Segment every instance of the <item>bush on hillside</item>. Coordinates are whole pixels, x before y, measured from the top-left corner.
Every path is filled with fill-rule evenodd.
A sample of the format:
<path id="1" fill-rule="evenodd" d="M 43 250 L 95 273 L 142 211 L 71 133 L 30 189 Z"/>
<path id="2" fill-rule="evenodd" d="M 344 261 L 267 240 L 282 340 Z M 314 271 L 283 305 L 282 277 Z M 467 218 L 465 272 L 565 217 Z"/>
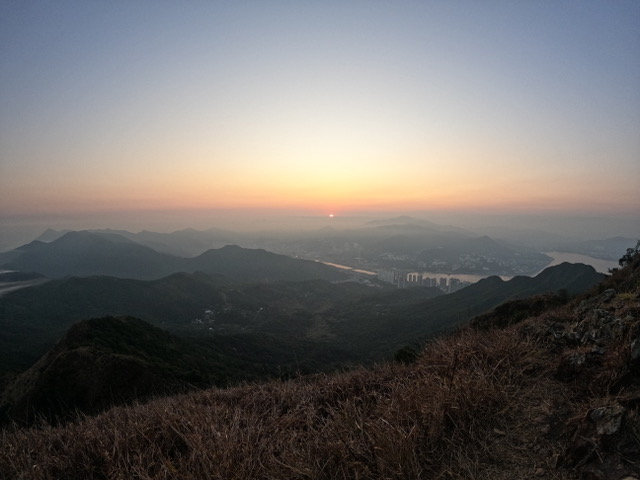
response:
<path id="1" fill-rule="evenodd" d="M 640 240 L 638 240 L 636 246 L 633 248 L 628 248 L 625 254 L 620 258 L 618 263 L 621 267 L 625 267 L 633 262 L 635 258 L 640 258 Z"/>

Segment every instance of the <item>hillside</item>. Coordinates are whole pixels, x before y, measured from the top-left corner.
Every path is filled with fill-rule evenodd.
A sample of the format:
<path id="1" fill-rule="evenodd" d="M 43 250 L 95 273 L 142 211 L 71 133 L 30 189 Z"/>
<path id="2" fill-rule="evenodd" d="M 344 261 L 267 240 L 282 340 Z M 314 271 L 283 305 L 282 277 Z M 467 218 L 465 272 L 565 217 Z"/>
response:
<path id="1" fill-rule="evenodd" d="M 488 479 L 541 478 L 572 479 L 623 479 L 640 477 L 640 386 L 640 256 L 629 265 L 570 303 L 542 311 L 500 329 L 489 323 L 481 329 L 469 327 L 427 344 L 414 364 L 390 364 L 333 375 L 325 375 L 225 389 L 215 389 L 156 400 L 144 405 L 115 408 L 95 417 L 83 417 L 62 427 L 12 428 L 1 432 L 0 469 L 1 478 L 81 478 L 86 479 L 139 477 L 152 479 L 253 478 L 393 479 L 406 478 Z"/>
<path id="2" fill-rule="evenodd" d="M 233 245 L 229 245 L 218 249 L 211 249 L 188 261 L 189 268 L 184 270 L 189 272 L 200 271 L 210 274 L 222 275 L 238 281 L 272 281 L 276 280 L 301 281 L 314 279 L 333 280 L 341 280 L 346 278 L 345 274 L 340 270 L 318 262 L 296 259 L 284 255 L 280 255 L 261 249 L 246 249 Z"/>
<path id="3" fill-rule="evenodd" d="M 313 328 L 312 321 L 317 314 L 342 301 L 375 293 L 374 289 L 352 282 L 334 284 L 320 280 L 301 282 L 282 282 L 238 284 L 222 277 L 214 277 L 200 273 L 193 274 L 179 273 L 158 280 L 146 281 L 108 277 L 75 277 L 51 281 L 45 284 L 13 292 L 0 298 L 0 374 L 4 370 L 25 370 L 52 346 L 74 322 L 94 317 L 130 315 L 177 334 L 202 338 L 251 332 L 267 335 L 276 333 L 282 336 L 302 339 L 314 336 L 306 333 Z"/>
<path id="4" fill-rule="evenodd" d="M 0 370 L 25 370 L 50 348 L 74 322 L 93 317 L 130 315 L 182 336 L 206 337 L 244 333 L 275 335 L 298 341 L 314 341 L 349 352 L 362 361 L 379 361 L 392 356 L 398 349 L 452 329 L 468 321 L 475 315 L 492 308 L 507 300 L 561 290 L 577 293 L 600 281 L 603 276 L 587 266 L 564 264 L 547 269 L 534 278 L 518 277 L 505 282 L 496 277 L 488 278 L 450 295 L 445 295 L 433 288 L 379 290 L 351 282 L 333 284 L 322 279 L 302 282 L 236 283 L 222 277 L 202 274 L 175 274 L 158 280 L 146 281 L 108 277 L 66 278 L 13 292 L 0 298 Z"/>
<path id="5" fill-rule="evenodd" d="M 347 354 L 326 346 L 321 348 L 308 342 L 293 343 L 270 336 L 235 335 L 224 338 L 193 339 L 177 337 L 133 317 L 104 317 L 79 322 L 73 325 L 58 343 L 30 368 L 15 379 L 0 395 L 0 424 L 7 419 L 21 423 L 30 423 L 36 418 L 46 418 L 52 421 L 66 418 L 76 412 L 95 413 L 113 405 L 143 400 L 154 395 L 164 395 L 213 386 L 226 386 L 256 379 L 285 378 L 294 374 L 313 372 L 343 364 L 350 359 Z"/>
<path id="6" fill-rule="evenodd" d="M 346 278 L 345 274 L 339 270 L 321 263 L 297 259 L 260 250 L 245 249 L 235 246 L 228 246 L 218 249 L 211 249 L 194 258 L 181 257 L 159 252 L 116 233 L 72 231 L 50 242 L 35 241 L 9 252 L 0 254 L 0 267 L 13 270 L 38 273 L 51 278 L 61 278 L 71 276 L 91 276 L 100 275 L 145 280 L 157 279 L 178 272 L 203 272 L 213 275 L 223 275 L 236 280 L 290 280 L 294 281 L 314 279 L 337 280 Z"/>
<path id="7" fill-rule="evenodd" d="M 0 406 L 7 410 L 7 415 L 14 420 L 23 421 L 42 415 L 48 418 L 77 409 L 90 413 L 99 411 L 111 404 L 131 401 L 137 397 L 142 399 L 154 393 L 176 393 L 187 388 L 190 383 L 203 382 L 204 377 L 197 360 L 197 353 L 192 355 L 188 345 L 179 339 L 136 319 L 107 317 L 75 324 L 52 350 L 47 353 L 8 388 L 0 398 Z"/>
<path id="8" fill-rule="evenodd" d="M 451 294 L 414 302 L 379 302 L 373 299 L 363 298 L 336 311 L 331 324 L 338 337 L 344 339 L 354 349 L 362 348 L 361 355 L 382 355 L 398 349 L 407 344 L 415 344 L 449 331 L 468 322 L 474 317 L 507 301 L 545 293 L 556 293 L 561 291 L 566 298 L 566 294 L 575 295 L 601 282 L 606 276 L 596 272 L 591 266 L 565 263 L 546 269 L 535 277 L 519 276 L 505 282 L 498 277 L 489 277 Z"/>

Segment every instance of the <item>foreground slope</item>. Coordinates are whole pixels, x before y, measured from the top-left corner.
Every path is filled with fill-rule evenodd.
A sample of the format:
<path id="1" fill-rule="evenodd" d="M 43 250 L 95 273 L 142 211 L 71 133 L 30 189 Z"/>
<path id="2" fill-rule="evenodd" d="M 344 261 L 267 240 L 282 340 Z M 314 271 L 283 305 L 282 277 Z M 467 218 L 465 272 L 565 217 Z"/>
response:
<path id="1" fill-rule="evenodd" d="M 133 317 L 104 317 L 79 322 L 73 325 L 56 345 L 26 371 L 17 377 L 0 395 L 0 424 L 6 419 L 29 425 L 35 418 L 45 418 L 51 421 L 65 420 L 77 411 L 92 414 L 111 406 L 146 399 L 153 395 L 164 395 L 213 386 L 227 386 L 245 381 L 292 376 L 297 372 L 302 373 L 326 369 L 349 360 L 346 354 L 329 347 L 316 345 L 309 342 L 291 342 L 270 336 L 237 335 L 196 340 L 178 337 Z"/>
<path id="2" fill-rule="evenodd" d="M 370 370 L 360 369 L 339 375 L 304 377 L 296 381 L 267 383 L 223 390 L 211 390 L 154 401 L 144 405 L 120 408 L 58 428 L 8 429 L 0 433 L 0 477 L 42 479 L 65 478 L 101 479 L 106 478 L 198 479 L 203 478 L 376 479 L 425 478 L 476 479 L 553 478 L 560 479 L 621 479 L 640 476 L 640 387 L 640 257 L 573 303 L 546 311 L 505 328 L 466 328 L 449 337 L 428 343 L 416 363 L 408 365 L 383 365 Z"/>

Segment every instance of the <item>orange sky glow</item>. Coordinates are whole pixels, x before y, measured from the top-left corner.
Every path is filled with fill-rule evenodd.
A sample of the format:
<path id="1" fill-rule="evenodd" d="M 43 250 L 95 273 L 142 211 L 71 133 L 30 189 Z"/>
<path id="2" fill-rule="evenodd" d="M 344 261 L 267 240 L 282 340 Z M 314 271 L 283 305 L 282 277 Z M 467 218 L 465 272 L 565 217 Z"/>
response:
<path id="1" fill-rule="evenodd" d="M 597 2 L 558 4 L 554 2 L 410 2 L 398 8 L 391 4 L 354 1 L 345 5 L 280 1 L 270 5 L 228 5 L 216 2 L 179 6 L 169 2 L 101 3 L 68 1 L 58 5 L 6 6 L 0 16 L 0 66 L 3 72 L 0 106 L 0 216 L 155 210 L 225 209 L 348 214 L 355 211 L 482 210 L 603 213 L 640 212 L 640 47 L 637 36 L 640 4 Z"/>

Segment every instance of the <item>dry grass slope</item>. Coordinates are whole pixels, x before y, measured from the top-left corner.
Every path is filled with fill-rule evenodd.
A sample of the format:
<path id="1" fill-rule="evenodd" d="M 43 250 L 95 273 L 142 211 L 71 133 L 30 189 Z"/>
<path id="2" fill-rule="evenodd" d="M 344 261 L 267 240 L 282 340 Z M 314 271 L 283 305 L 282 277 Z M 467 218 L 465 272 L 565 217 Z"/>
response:
<path id="1" fill-rule="evenodd" d="M 489 479 L 548 478 L 621 479 L 631 474 L 640 479 L 640 440 L 638 366 L 634 356 L 634 340 L 640 341 L 640 263 L 636 261 L 587 297 L 505 328 L 467 329 L 428 344 L 417 361 L 410 365 L 386 365 L 327 376 L 302 377 L 294 381 L 250 385 L 222 390 L 214 389 L 133 406 L 114 408 L 96 417 L 83 417 L 60 428 L 44 425 L 28 429 L 10 428 L 0 433 L 0 478 L 5 479 L 401 479 Z M 602 417 L 611 419 L 613 428 L 602 427 Z"/>

